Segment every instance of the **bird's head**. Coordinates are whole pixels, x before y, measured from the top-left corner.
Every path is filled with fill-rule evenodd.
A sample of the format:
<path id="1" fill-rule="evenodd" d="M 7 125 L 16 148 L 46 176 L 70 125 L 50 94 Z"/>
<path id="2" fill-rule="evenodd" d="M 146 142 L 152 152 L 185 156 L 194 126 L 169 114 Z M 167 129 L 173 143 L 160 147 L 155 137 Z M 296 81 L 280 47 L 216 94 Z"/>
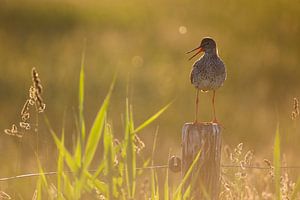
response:
<path id="1" fill-rule="evenodd" d="M 200 44 L 201 45 L 196 48 L 188 52 L 187 53 L 187 54 L 195 51 L 198 50 L 193 56 L 188 59 L 190 60 L 200 53 L 202 52 L 209 53 L 215 53 L 216 51 L 216 43 L 213 39 L 209 37 L 204 37 L 206 38 L 203 38 Z"/>

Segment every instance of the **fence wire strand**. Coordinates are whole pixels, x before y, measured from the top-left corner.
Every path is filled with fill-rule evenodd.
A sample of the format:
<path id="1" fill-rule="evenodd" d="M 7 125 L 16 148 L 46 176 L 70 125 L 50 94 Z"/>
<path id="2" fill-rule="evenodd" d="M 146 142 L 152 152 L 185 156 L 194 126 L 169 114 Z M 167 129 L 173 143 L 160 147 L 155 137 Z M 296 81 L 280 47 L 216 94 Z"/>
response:
<path id="1" fill-rule="evenodd" d="M 37 173 L 31 173 L 23 174 L 15 176 L 0 178 L 0 182 L 8 181 L 11 180 L 27 178 L 40 176 L 43 175 L 48 176 L 55 175 L 59 172 L 55 171 L 49 171 L 51 172 Z M 252 169 L 265 170 L 269 170 L 272 168 L 265 166 L 249 166 L 251 165 L 246 166 L 236 165 L 232 165 L 222 164 L 221 167 L 224 168 L 239 168 Z M 158 169 L 164 169 L 169 168 L 169 165 L 157 165 L 153 166 L 141 167 L 136 168 L 136 170 Z M 281 169 L 300 169 L 300 166 L 282 166 Z M 71 171 L 64 171 L 64 173 L 74 173 Z M 90 172 L 96 172 L 96 170 L 87 170 Z"/>

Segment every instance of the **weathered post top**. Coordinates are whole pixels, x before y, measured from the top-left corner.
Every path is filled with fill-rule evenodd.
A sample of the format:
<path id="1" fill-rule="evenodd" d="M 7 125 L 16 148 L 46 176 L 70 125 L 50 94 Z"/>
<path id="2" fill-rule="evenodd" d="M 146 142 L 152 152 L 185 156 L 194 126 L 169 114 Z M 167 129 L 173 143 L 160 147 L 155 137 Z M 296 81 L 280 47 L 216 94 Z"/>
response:
<path id="1" fill-rule="evenodd" d="M 219 194 L 220 180 L 220 171 L 221 149 L 221 128 L 219 124 L 207 122 L 201 123 L 185 123 L 182 130 L 182 176 L 184 176 L 193 162 L 196 156 L 201 149 L 201 154 L 199 159 L 190 176 L 187 183 L 184 188 L 186 189 L 190 183 L 191 185 L 193 199 L 204 199 L 208 198 L 213 200 L 218 199 Z"/>

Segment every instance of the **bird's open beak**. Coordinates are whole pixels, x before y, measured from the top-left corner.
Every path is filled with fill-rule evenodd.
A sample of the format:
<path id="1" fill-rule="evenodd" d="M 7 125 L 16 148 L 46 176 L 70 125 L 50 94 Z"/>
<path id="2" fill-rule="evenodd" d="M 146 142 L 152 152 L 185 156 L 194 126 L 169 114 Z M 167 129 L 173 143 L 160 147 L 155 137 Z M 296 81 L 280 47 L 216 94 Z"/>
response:
<path id="1" fill-rule="evenodd" d="M 198 47 L 190 51 L 189 51 L 185 53 L 188 54 L 197 50 L 198 50 L 193 56 L 188 59 L 190 60 L 200 53 L 203 52 L 203 48 L 202 47 Z"/>

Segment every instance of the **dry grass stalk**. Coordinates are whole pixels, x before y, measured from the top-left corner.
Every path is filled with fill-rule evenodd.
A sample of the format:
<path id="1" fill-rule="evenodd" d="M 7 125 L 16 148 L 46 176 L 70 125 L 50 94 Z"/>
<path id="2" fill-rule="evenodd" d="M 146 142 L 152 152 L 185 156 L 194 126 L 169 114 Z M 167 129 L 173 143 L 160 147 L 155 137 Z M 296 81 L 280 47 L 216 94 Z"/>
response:
<path id="1" fill-rule="evenodd" d="M 13 124 L 11 129 L 5 129 L 4 132 L 5 134 L 18 137 L 23 137 L 25 131 L 31 130 L 31 126 L 29 122 L 30 118 L 30 107 L 35 106 L 35 108 L 36 112 L 40 113 L 44 112 L 46 104 L 44 103 L 41 95 L 43 91 L 43 88 L 37 70 L 34 68 L 32 68 L 32 86 L 30 86 L 28 97 L 29 95 L 29 97 L 25 102 L 23 106 L 20 115 L 21 113 L 21 122 L 20 120 L 18 128 L 17 125 Z M 19 127 L 21 131 L 18 130 Z"/>
<path id="2" fill-rule="evenodd" d="M 37 190 L 35 190 L 33 194 L 32 200 L 37 200 Z"/>
<path id="3" fill-rule="evenodd" d="M 253 169 L 250 171 L 244 166 L 249 166 L 254 160 L 253 158 L 254 156 L 252 151 L 248 151 L 244 154 L 244 148 L 241 142 L 232 152 L 228 146 L 224 147 L 224 154 L 230 156 L 224 156 L 224 158 L 227 158 L 226 162 L 229 162 L 234 165 L 240 164 L 240 168 L 223 168 L 222 171 L 221 184 L 222 182 L 222 190 L 220 194 L 220 200 L 236 199 L 253 200 L 271 200 L 275 199 L 274 186 L 274 167 L 271 161 L 267 159 L 263 160 L 264 164 L 270 169 L 266 172 L 265 170 Z M 281 200 L 290 200 L 295 188 L 295 183 L 289 176 L 289 175 L 285 169 L 281 176 L 280 182 Z M 283 166 L 286 166 L 286 163 L 283 158 Z M 296 199 L 300 199 L 299 193 Z"/>
<path id="4" fill-rule="evenodd" d="M 12 199 L 8 194 L 2 191 L 0 191 L 0 200 L 7 200 Z"/>

